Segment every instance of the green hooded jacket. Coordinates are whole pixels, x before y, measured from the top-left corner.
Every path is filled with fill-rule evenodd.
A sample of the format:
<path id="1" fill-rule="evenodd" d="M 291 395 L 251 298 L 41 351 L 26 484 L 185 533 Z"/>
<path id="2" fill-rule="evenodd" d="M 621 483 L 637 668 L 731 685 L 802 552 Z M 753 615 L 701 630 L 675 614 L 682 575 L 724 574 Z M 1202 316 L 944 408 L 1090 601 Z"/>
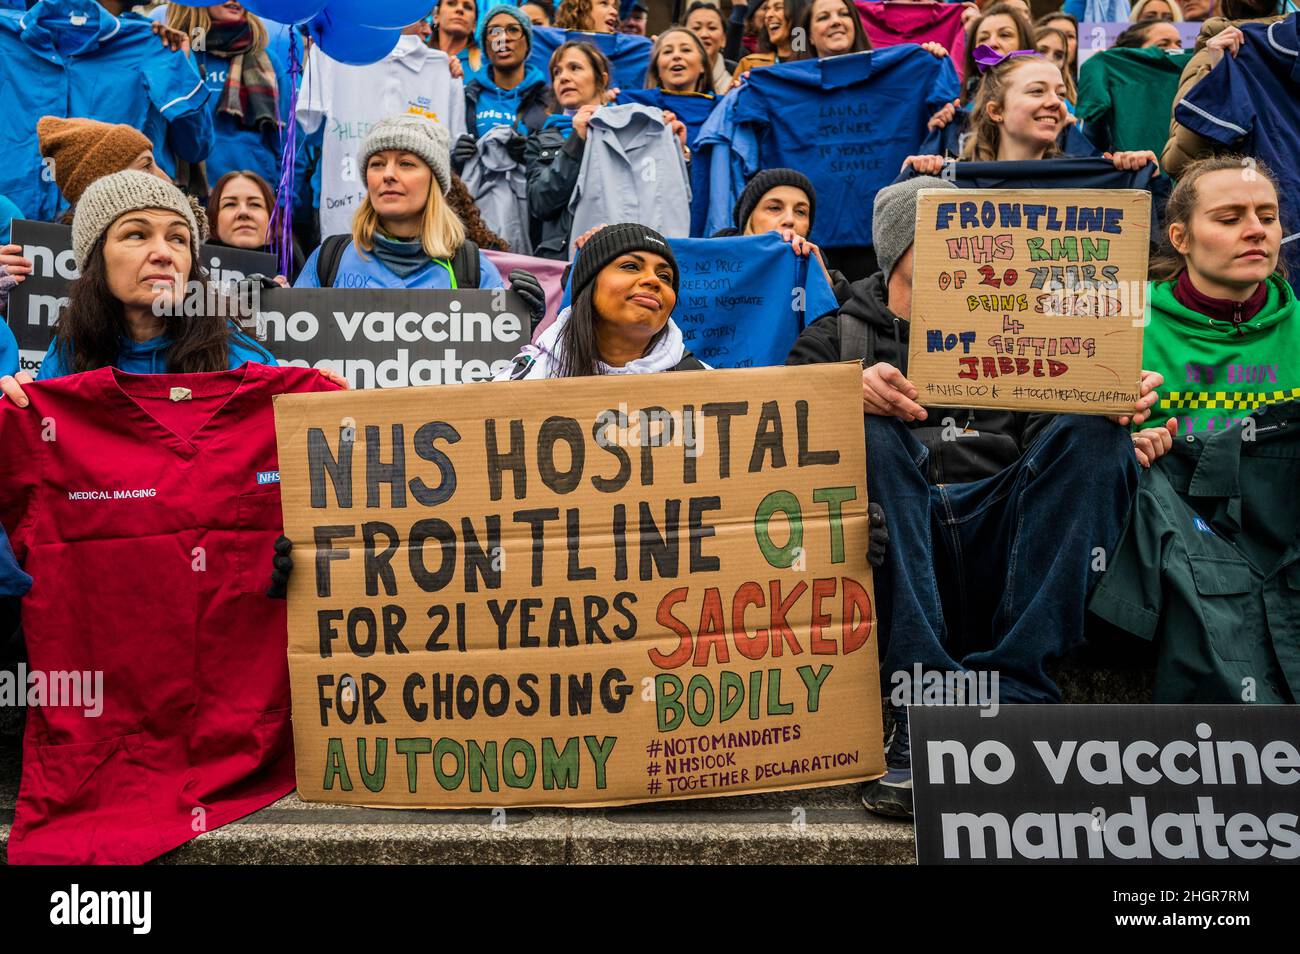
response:
<path id="1" fill-rule="evenodd" d="M 1179 435 L 1222 430 L 1239 423 L 1260 406 L 1300 400 L 1300 306 L 1291 287 L 1278 273 L 1268 278 L 1265 304 L 1256 316 L 1237 325 L 1208 318 L 1182 305 L 1173 295 L 1174 281 L 1153 283 L 1150 289 L 1150 321 L 1144 332 L 1143 368 L 1161 373 L 1165 379 L 1150 421 L 1145 426 L 1153 426 L 1172 416 L 1179 419 Z"/>

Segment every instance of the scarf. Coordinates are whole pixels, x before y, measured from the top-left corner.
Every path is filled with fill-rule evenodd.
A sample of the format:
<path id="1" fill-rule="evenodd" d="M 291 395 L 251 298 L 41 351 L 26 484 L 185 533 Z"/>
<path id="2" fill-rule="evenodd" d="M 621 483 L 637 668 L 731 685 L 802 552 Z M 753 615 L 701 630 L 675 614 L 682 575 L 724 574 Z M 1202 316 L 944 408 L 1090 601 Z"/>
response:
<path id="1" fill-rule="evenodd" d="M 376 258 L 400 278 L 404 279 L 428 266 L 432 260 L 423 247 L 420 239 L 400 240 L 389 238 L 377 232 L 373 238 L 373 253 Z"/>
<path id="2" fill-rule="evenodd" d="M 561 362 L 561 330 L 570 318 L 572 308 L 566 307 L 560 312 L 555 321 L 542 332 L 535 344 L 525 345 L 509 367 L 498 373 L 494 380 L 546 379 L 554 377 Z M 647 353 L 621 367 L 612 367 L 601 361 L 598 369 L 601 375 L 622 375 L 652 373 L 673 370 L 687 354 L 681 331 L 670 317 L 662 334 Z"/>
<path id="3" fill-rule="evenodd" d="M 710 82 L 715 94 L 719 96 L 725 95 L 731 87 L 733 81 L 732 74 L 727 69 L 723 56 L 719 53 L 713 64 Z"/>
<path id="4" fill-rule="evenodd" d="M 209 54 L 229 61 L 226 80 L 217 111 L 231 116 L 248 129 L 279 128 L 278 87 L 276 73 L 269 57 L 264 49 L 254 49 L 252 25 L 246 20 L 240 23 L 214 24 L 208 31 L 206 41 Z"/>
<path id="5" fill-rule="evenodd" d="M 566 110 L 565 112 L 552 114 L 545 119 L 542 128 L 554 128 L 558 129 L 565 140 L 571 137 L 573 130 L 573 124 L 572 115 Z"/>

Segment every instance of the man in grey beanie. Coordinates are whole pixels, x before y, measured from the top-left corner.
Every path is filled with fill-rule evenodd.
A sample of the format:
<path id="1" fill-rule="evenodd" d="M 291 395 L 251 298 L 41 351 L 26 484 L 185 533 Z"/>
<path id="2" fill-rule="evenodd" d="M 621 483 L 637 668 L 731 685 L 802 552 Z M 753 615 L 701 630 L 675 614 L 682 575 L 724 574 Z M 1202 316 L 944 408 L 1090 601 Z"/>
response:
<path id="1" fill-rule="evenodd" d="M 889 550 L 875 577 L 883 692 L 890 700 L 885 777 L 862 786 L 861 799 L 870 811 L 897 817 L 912 816 L 911 767 L 907 705 L 923 701 L 915 673 L 936 674 L 940 685 L 954 686 L 954 675 L 992 689 L 992 698 L 943 701 L 987 704 L 1060 702 L 1060 694 L 1043 665 L 1082 644 L 1086 601 L 1099 576 L 1094 554 L 1113 551 L 1136 489 L 1138 464 L 1127 429 L 1105 418 L 986 409 L 926 408 L 917 387 L 907 379 L 917 197 L 920 190 L 957 188 L 951 181 L 918 175 L 880 190 L 874 202 L 873 238 L 880 271 L 851 285 L 852 297 L 836 314 L 819 319 L 800 333 L 786 364 L 855 360 L 862 361 L 869 499 L 882 506 L 889 533 Z"/>

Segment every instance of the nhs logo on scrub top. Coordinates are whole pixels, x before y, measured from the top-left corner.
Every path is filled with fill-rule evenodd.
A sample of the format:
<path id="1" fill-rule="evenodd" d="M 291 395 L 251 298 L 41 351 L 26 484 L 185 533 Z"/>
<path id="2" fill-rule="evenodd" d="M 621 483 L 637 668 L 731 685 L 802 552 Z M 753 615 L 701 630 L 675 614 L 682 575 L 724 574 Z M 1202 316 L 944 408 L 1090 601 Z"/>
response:
<path id="1" fill-rule="evenodd" d="M 266 471 L 256 472 L 257 485 L 276 484 L 280 483 L 280 473 L 277 469 L 273 471 Z"/>

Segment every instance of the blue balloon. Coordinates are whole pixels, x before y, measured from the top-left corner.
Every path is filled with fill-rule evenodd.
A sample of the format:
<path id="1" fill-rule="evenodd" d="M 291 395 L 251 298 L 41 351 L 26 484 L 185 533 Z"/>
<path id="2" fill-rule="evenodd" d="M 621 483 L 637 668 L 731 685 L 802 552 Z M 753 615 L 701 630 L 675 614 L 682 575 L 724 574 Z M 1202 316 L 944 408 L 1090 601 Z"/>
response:
<path id="1" fill-rule="evenodd" d="M 335 23 L 346 23 L 375 28 L 403 28 L 425 18 L 433 7 L 432 0 L 328 0 L 327 9 Z"/>
<path id="2" fill-rule="evenodd" d="M 324 9 L 326 0 L 247 0 L 240 3 L 249 11 L 262 18 L 286 24 L 302 23 L 313 18 Z"/>
<path id="3" fill-rule="evenodd" d="M 310 20 L 306 26 L 310 36 L 328 56 L 341 63 L 358 66 L 365 65 L 384 59 L 396 46 L 400 37 L 400 29 L 379 29 L 356 25 L 335 18 L 327 8 Z"/>

